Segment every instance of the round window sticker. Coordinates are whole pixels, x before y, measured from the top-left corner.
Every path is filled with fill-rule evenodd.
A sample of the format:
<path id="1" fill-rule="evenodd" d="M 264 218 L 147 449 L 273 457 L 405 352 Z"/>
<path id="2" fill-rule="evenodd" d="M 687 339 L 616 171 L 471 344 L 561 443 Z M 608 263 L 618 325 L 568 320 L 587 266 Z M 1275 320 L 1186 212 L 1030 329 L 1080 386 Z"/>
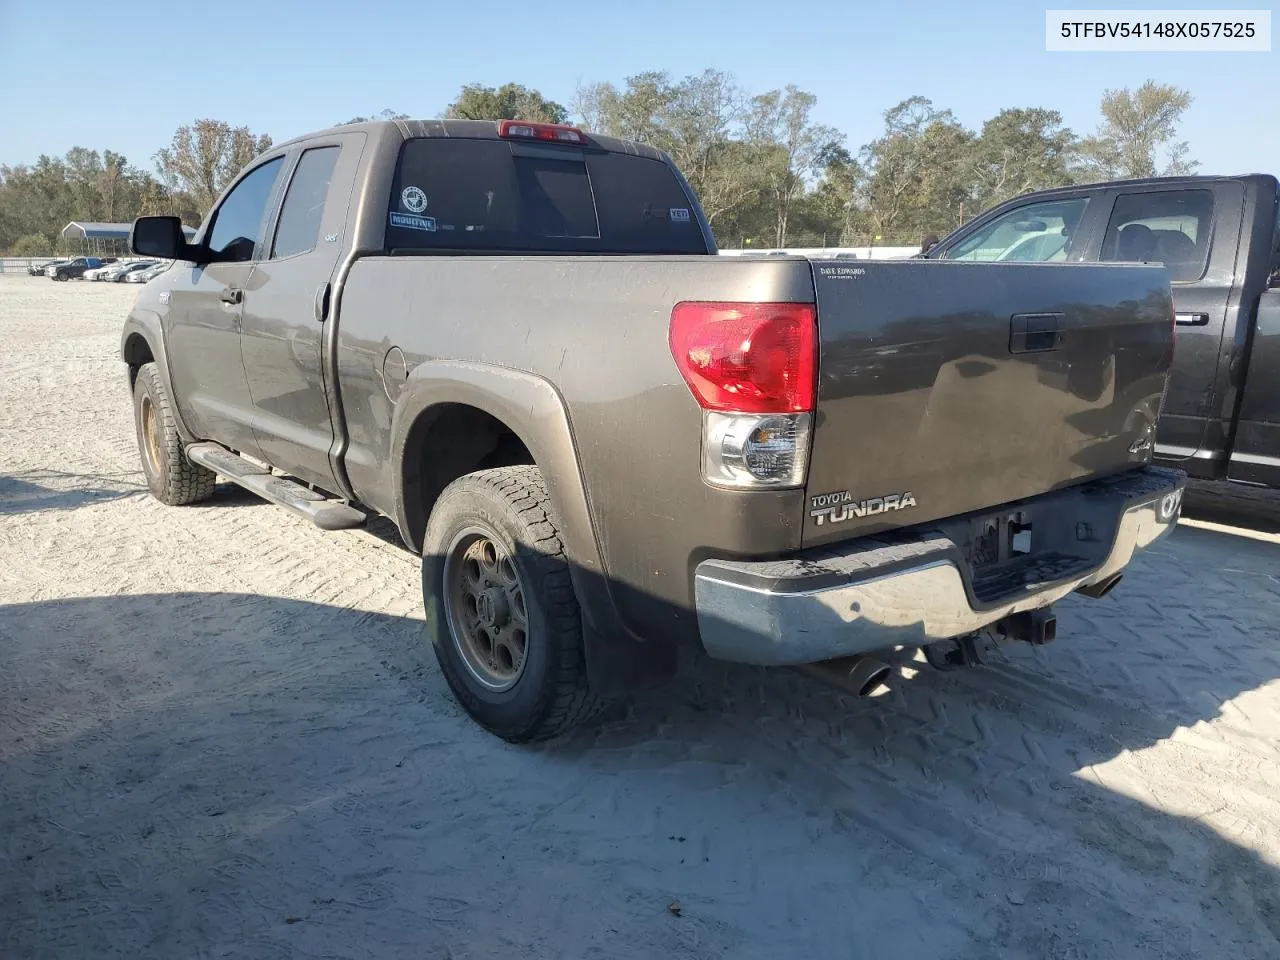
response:
<path id="1" fill-rule="evenodd" d="M 426 210 L 428 203 L 428 199 L 424 191 L 416 186 L 408 186 L 403 189 L 401 195 L 402 206 L 412 213 L 419 214 Z"/>

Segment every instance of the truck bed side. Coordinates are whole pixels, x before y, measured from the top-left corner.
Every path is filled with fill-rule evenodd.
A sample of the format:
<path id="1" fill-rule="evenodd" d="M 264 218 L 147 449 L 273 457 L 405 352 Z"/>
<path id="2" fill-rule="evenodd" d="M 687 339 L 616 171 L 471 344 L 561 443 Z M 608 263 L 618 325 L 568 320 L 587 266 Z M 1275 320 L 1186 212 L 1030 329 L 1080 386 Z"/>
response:
<path id="1" fill-rule="evenodd" d="M 388 463 L 394 406 L 381 385 L 381 361 L 391 346 L 400 346 L 411 374 L 405 391 L 412 391 L 433 358 L 456 358 L 531 373 L 555 387 L 567 407 L 597 539 L 617 607 L 624 620 L 660 633 L 694 624 L 643 623 L 657 609 L 688 605 L 692 564 L 706 555 L 751 556 L 799 548 L 803 490 L 729 493 L 704 485 L 700 472 L 701 415 L 672 359 L 667 335 L 672 305 L 681 300 L 813 301 L 810 265 L 804 260 L 745 260 L 711 257 L 372 257 L 359 260 L 352 269 L 342 299 L 339 327 L 339 375 L 351 442 L 345 464 L 359 497 L 393 516 L 395 467 Z M 575 464 L 540 464 L 554 485 Z M 660 605 L 648 602 L 645 594 L 672 602 Z"/>

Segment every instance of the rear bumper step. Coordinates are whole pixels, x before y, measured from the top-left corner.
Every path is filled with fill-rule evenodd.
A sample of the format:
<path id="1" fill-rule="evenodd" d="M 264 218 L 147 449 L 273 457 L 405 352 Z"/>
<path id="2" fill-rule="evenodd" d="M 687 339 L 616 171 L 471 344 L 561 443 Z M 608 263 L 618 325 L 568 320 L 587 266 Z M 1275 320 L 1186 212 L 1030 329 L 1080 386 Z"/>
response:
<path id="1" fill-rule="evenodd" d="M 205 467 L 268 500 L 310 520 L 323 530 L 349 529 L 363 526 L 368 518 L 364 513 L 346 504 L 328 498 L 290 479 L 273 475 L 270 471 L 239 456 L 217 443 L 203 442 L 186 447 L 186 455 L 190 461 Z"/>
<path id="2" fill-rule="evenodd" d="M 966 635 L 1016 615 L 1045 608 L 1074 591 L 1103 595 L 1137 552 L 1167 535 L 1177 523 L 1186 476 L 1180 472 L 1148 468 L 1026 500 L 1022 507 L 1040 514 L 1036 529 L 1045 542 L 1039 549 L 1056 558 L 1070 552 L 1077 562 L 1069 566 L 1056 562 L 1044 565 L 1038 580 L 1035 564 L 1018 563 L 1027 573 L 1026 580 L 992 598 L 975 589 L 974 571 L 952 535 L 960 522 L 905 532 L 893 539 L 868 538 L 775 561 L 755 562 L 706 560 L 695 571 L 695 594 L 700 636 L 707 653 L 716 659 L 765 665 L 810 663 L 903 646 L 920 646 Z"/>

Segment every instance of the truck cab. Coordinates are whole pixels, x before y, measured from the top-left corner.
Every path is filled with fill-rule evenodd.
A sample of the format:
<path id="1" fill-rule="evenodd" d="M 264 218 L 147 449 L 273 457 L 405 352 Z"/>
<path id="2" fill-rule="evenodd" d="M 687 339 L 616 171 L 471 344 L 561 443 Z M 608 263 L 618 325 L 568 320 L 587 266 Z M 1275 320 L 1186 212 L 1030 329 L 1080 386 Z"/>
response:
<path id="1" fill-rule="evenodd" d="M 1092 184 L 1027 194 L 997 206 L 950 234 L 924 254 L 928 259 L 1039 262 L 1162 262 L 1168 271 L 1177 315 L 1175 358 L 1156 438 L 1155 457 L 1200 478 L 1280 487 L 1280 197 L 1274 175 L 1158 178 Z"/>

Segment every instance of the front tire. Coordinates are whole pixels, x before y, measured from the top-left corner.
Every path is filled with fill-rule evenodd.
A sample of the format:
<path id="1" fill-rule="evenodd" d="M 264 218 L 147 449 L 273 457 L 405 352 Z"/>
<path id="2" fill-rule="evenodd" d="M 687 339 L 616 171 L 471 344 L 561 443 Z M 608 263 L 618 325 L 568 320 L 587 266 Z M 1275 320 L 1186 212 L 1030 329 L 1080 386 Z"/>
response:
<path id="1" fill-rule="evenodd" d="M 143 471 L 152 495 L 162 503 L 173 506 L 192 504 L 208 499 L 213 493 L 216 482 L 216 473 L 187 459 L 175 423 L 171 403 L 155 362 L 143 365 L 138 371 L 134 387 L 134 409 L 137 438 Z"/>
<path id="2" fill-rule="evenodd" d="M 581 618 L 556 517 L 539 470 L 532 466 L 514 466 L 471 473 L 451 483 L 434 504 L 425 534 L 422 566 L 426 626 L 444 677 L 457 700 L 479 724 L 513 744 L 559 736 L 596 714 L 603 704 L 589 688 L 585 666 Z"/>

